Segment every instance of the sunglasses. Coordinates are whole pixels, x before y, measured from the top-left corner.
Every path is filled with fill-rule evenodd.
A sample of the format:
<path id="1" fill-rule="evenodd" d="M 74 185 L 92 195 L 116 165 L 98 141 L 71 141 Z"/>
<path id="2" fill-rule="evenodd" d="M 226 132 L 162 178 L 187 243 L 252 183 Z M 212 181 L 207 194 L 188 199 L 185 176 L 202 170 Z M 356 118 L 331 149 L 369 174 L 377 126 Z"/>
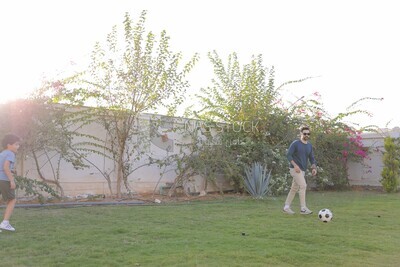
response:
<path id="1" fill-rule="evenodd" d="M 312 134 L 310 133 L 303 133 L 301 134 L 310 136 Z"/>

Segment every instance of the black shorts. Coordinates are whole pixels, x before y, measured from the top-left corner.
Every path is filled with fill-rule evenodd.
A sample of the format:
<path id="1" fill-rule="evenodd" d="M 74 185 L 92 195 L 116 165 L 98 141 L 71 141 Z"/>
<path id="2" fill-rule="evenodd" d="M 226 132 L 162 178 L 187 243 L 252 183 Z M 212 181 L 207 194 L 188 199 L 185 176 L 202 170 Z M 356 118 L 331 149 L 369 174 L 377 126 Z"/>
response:
<path id="1" fill-rule="evenodd" d="M 10 188 L 10 183 L 11 182 L 7 181 L 0 180 L 0 192 L 2 196 L 3 200 L 7 202 L 8 201 L 15 199 L 15 190 Z"/>

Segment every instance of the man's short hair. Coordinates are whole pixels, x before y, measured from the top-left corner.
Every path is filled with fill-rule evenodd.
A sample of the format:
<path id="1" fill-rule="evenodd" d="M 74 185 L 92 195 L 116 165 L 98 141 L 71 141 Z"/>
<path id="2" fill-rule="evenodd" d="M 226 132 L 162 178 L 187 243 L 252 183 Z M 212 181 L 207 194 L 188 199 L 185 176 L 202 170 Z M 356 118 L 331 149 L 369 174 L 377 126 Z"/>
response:
<path id="1" fill-rule="evenodd" d="M 301 125 L 299 129 L 301 133 L 305 130 L 310 130 L 310 127 L 306 125 L 302 125 L 302 127 Z"/>
<path id="2" fill-rule="evenodd" d="M 20 138 L 17 136 L 13 134 L 8 134 L 4 136 L 2 142 L 2 146 L 5 150 L 9 144 L 10 145 L 15 144 L 15 143 L 20 141 Z"/>

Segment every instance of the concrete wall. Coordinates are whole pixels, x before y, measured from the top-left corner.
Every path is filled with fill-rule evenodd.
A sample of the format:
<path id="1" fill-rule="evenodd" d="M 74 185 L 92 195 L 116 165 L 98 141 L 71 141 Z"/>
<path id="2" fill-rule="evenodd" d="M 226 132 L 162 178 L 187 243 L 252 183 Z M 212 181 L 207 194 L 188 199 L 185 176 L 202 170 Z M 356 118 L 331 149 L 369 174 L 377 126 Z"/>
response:
<path id="1" fill-rule="evenodd" d="M 194 141 L 185 133 L 172 131 L 173 127 L 178 125 L 186 131 L 198 131 L 199 121 L 195 121 L 166 117 L 155 117 L 151 114 L 142 114 L 138 122 L 141 138 L 140 136 L 129 145 L 141 144 L 134 149 L 141 149 L 156 159 L 162 159 L 172 154 L 180 153 L 181 145 L 189 143 Z M 112 193 L 116 194 L 116 169 L 113 161 L 97 154 L 89 154 L 86 158 L 89 168 L 75 170 L 71 164 L 64 161 L 60 161 L 59 174 L 59 180 L 66 196 L 74 196 L 86 194 L 99 194 L 110 195 L 111 193 L 108 182 L 101 174 L 105 172 L 110 174 Z M 400 137 L 400 129 L 396 128 L 392 130 L 383 130 L 380 134 L 372 133 L 362 134 L 364 147 L 370 147 L 372 152 L 370 159 L 366 159 L 363 163 L 348 163 L 350 185 L 357 185 L 380 186 L 380 176 L 383 166 L 382 162 L 383 140 L 385 136 Z M 134 193 L 148 193 L 164 191 L 168 184 L 173 183 L 176 177 L 176 166 L 171 165 L 161 170 L 155 165 L 140 168 L 130 175 L 128 179 L 130 187 Z M 41 170 L 45 177 L 50 180 L 55 178 L 58 161 L 58 155 L 54 153 L 48 155 L 43 153 L 39 155 Z M 21 166 L 19 172 L 31 178 L 39 179 L 35 163 L 32 158 L 27 157 Z M 82 128 L 81 133 L 95 134 L 101 140 L 108 142 L 108 137 L 100 124 L 93 123 Z M 197 176 L 183 186 L 189 192 L 200 192 L 204 190 L 205 181 L 203 177 Z M 218 177 L 216 186 L 208 183 L 208 191 L 217 191 L 227 189 L 232 189 L 231 185 L 222 177 Z M 150 121 L 161 118 L 161 122 L 156 129 L 152 128 Z M 134 163 L 136 167 L 146 162 L 140 160 Z M 78 144 L 86 139 L 73 140 Z M 125 192 L 124 185 L 121 189 Z"/>
<path id="2" fill-rule="evenodd" d="M 199 121 L 166 117 L 156 116 L 152 114 L 142 114 L 138 121 L 138 129 L 140 129 L 140 133 L 134 141 L 129 145 L 132 149 L 144 151 L 148 155 L 155 159 L 164 159 L 170 155 L 180 153 L 183 144 L 193 142 L 190 136 L 184 131 L 198 131 Z M 85 162 L 90 167 L 82 169 L 74 169 L 70 163 L 63 161 L 60 162 L 58 178 L 66 196 L 93 195 L 102 194 L 111 196 L 110 185 L 101 173 L 109 173 L 111 180 L 111 190 L 114 195 L 116 192 L 116 169 L 113 161 L 103 156 L 93 153 L 89 153 L 85 158 Z M 155 193 L 165 192 L 168 185 L 174 182 L 176 175 L 177 166 L 173 164 L 161 169 L 156 165 L 146 166 L 138 169 L 128 177 L 128 182 L 133 193 Z M 46 179 L 55 180 L 59 154 L 53 152 L 52 154 L 39 153 L 40 170 Z M 35 163 L 32 158 L 26 157 L 25 161 L 20 165 L 19 172 L 30 178 L 40 180 Z M 80 133 L 94 135 L 107 143 L 109 138 L 100 124 L 93 123 L 81 129 Z M 204 190 L 205 179 L 200 176 L 196 176 L 184 185 L 186 192 L 200 192 Z M 208 182 L 207 191 L 217 191 L 225 189 L 232 189 L 231 185 L 222 177 L 218 177 L 216 186 Z M 135 161 L 135 166 L 145 165 L 147 157 L 143 157 L 142 160 Z M 92 141 L 82 137 L 73 141 L 77 143 L 87 141 Z M 159 122 L 156 129 L 152 127 L 150 122 L 156 120 Z M 171 130 L 174 127 L 183 129 L 183 132 L 178 132 Z M 122 186 L 122 192 L 127 193 L 124 186 Z"/>
<path id="3" fill-rule="evenodd" d="M 363 146 L 370 149 L 371 154 L 369 155 L 369 159 L 365 159 L 362 163 L 356 163 L 352 162 L 348 164 L 348 169 L 349 181 L 351 185 L 364 186 L 381 186 L 380 180 L 383 167 L 382 157 L 384 150 L 384 138 L 388 136 L 395 138 L 400 138 L 400 128 L 397 127 L 393 129 L 382 129 L 377 133 L 368 133 L 362 134 L 362 138 Z"/>

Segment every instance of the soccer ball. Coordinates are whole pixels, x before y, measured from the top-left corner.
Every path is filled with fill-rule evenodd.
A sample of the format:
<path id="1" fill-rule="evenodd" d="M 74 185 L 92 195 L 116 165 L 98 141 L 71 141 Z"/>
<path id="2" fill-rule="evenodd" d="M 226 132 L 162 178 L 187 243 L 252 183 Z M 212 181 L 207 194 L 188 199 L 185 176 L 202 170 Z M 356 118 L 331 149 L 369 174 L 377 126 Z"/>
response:
<path id="1" fill-rule="evenodd" d="M 319 220 L 321 220 L 321 221 L 326 223 L 331 221 L 333 217 L 333 213 L 328 209 L 324 208 L 319 211 L 318 216 Z"/>

